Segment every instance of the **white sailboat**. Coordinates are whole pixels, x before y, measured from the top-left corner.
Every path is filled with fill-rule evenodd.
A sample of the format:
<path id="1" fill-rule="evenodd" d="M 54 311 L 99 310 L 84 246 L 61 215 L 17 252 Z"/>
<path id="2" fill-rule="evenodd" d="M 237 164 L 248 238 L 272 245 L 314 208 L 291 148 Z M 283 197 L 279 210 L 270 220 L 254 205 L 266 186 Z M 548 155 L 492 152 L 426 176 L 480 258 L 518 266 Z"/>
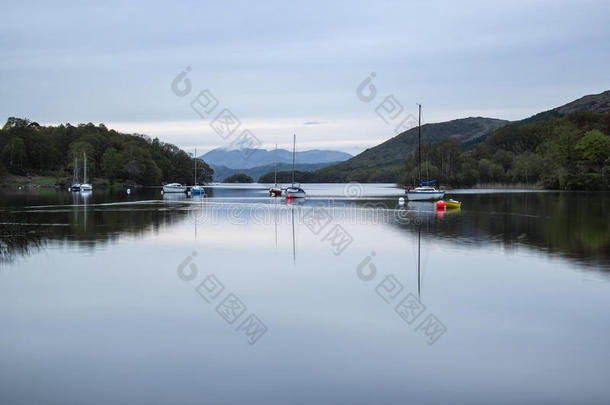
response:
<path id="1" fill-rule="evenodd" d="M 87 172 L 87 161 L 86 154 L 87 153 L 83 152 L 84 163 L 83 182 L 80 186 L 80 190 L 81 192 L 85 192 L 92 191 L 92 185 L 88 183 Z"/>
<path id="2" fill-rule="evenodd" d="M 179 183 L 171 183 L 163 185 L 163 193 L 186 193 L 187 189 L 187 187 L 186 186 Z"/>
<path id="3" fill-rule="evenodd" d="M 292 183 L 291 187 L 286 188 L 285 193 L 286 197 L 290 196 L 292 198 L 302 198 L 306 197 L 306 191 L 299 186 L 295 186 L 295 165 L 296 143 L 296 135 L 293 135 L 293 160 L 292 179 Z"/>
<path id="4" fill-rule="evenodd" d="M 444 198 L 444 191 L 439 190 L 430 185 L 436 182 L 435 180 L 427 181 L 422 181 L 421 178 L 421 103 L 419 106 L 419 116 L 418 139 L 418 170 L 419 182 L 418 187 L 413 189 L 407 188 L 405 192 L 407 199 L 411 201 L 428 200 L 438 200 Z"/>

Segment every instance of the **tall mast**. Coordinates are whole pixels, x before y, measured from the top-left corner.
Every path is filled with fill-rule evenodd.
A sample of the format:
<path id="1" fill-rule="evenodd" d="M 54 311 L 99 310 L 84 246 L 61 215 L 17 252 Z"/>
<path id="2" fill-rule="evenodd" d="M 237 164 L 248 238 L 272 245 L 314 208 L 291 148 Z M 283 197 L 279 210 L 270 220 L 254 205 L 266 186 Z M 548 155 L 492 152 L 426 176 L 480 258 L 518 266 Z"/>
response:
<path id="1" fill-rule="evenodd" d="M 297 135 L 293 134 L 293 156 L 292 181 L 292 187 L 294 187 L 295 177 L 295 162 L 296 144 L 296 136 Z"/>
<path id="2" fill-rule="evenodd" d="M 418 170 L 419 182 L 418 186 L 422 185 L 421 184 L 421 132 L 421 104 L 418 104 L 419 108 L 418 130 Z"/>
<path id="3" fill-rule="evenodd" d="M 86 154 L 87 153 L 83 152 L 84 160 L 84 175 L 83 182 L 86 183 L 87 183 L 87 167 Z"/>
<path id="4" fill-rule="evenodd" d="M 78 181 L 78 163 L 76 153 L 74 156 L 74 163 L 73 180 L 73 184 L 76 184 Z"/>
<path id="5" fill-rule="evenodd" d="M 277 186 L 277 144 L 275 145 L 274 158 L 274 185 Z"/>
<path id="6" fill-rule="evenodd" d="M 195 152 L 194 156 L 195 160 L 195 167 L 194 171 L 195 171 L 194 185 L 197 185 L 197 156 L 196 149 L 195 147 Z"/>

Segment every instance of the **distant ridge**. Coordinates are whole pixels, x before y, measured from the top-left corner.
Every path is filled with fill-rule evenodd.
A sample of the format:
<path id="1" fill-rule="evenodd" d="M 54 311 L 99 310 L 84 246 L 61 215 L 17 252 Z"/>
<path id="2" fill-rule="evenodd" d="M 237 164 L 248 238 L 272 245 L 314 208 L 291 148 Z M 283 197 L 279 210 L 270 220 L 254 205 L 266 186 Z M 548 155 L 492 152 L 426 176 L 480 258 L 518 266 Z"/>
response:
<path id="1" fill-rule="evenodd" d="M 222 166 L 232 169 L 248 169 L 278 163 L 288 163 L 292 164 L 292 152 L 285 149 L 272 150 L 258 149 L 236 150 L 230 150 L 222 148 L 217 148 L 199 157 L 212 166 Z M 344 152 L 327 150 L 296 151 L 296 164 L 319 164 L 324 163 L 329 164 L 344 161 L 353 156 Z"/>
<path id="2" fill-rule="evenodd" d="M 268 164 L 270 165 L 256 166 L 258 167 L 239 169 L 230 168 L 220 165 L 209 165 L 214 170 L 213 181 L 219 182 L 228 177 L 235 174 L 243 173 L 251 177 L 256 181 L 263 175 L 268 173 L 272 173 L 276 165 L 274 164 Z M 317 163 L 295 164 L 295 171 L 308 172 L 329 166 L 339 162 L 328 162 L 324 163 Z M 277 166 L 277 171 L 292 171 L 292 163 L 278 163 Z"/>

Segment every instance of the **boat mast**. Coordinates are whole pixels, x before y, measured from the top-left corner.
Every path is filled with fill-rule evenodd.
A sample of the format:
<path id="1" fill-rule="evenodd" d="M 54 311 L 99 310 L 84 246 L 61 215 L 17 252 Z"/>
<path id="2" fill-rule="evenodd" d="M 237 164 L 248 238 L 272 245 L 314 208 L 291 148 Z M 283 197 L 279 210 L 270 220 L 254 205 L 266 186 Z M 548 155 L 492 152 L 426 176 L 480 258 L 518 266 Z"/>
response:
<path id="1" fill-rule="evenodd" d="M 294 187 L 295 179 L 295 162 L 296 144 L 296 136 L 297 135 L 293 134 L 293 154 L 292 181 L 292 187 Z"/>
<path id="2" fill-rule="evenodd" d="M 418 129 L 418 170 L 419 182 L 418 186 L 421 186 L 421 104 L 418 104 L 419 108 Z"/>
<path id="3" fill-rule="evenodd" d="M 74 163 L 73 180 L 73 184 L 79 183 L 78 182 L 78 163 L 76 154 L 75 153 L 74 159 Z"/>
<path id="4" fill-rule="evenodd" d="M 87 153 L 83 152 L 84 160 L 84 174 L 83 181 L 86 185 L 87 181 L 87 165 L 86 154 Z"/>
<path id="5" fill-rule="evenodd" d="M 277 144 L 275 145 L 274 158 L 274 185 L 277 186 Z"/>
<path id="6" fill-rule="evenodd" d="M 194 177 L 194 185 L 197 185 L 197 156 L 196 149 L 195 147 L 195 152 L 194 156 L 195 160 Z"/>

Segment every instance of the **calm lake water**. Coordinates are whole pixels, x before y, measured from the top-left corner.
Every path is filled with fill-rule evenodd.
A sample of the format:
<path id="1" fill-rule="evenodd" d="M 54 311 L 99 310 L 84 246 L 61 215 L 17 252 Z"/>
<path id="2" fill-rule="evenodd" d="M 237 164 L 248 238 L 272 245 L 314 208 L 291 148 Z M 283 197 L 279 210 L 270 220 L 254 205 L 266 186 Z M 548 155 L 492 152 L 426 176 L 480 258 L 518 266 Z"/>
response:
<path id="1" fill-rule="evenodd" d="M 0 404 L 94 404 L 371 403 L 606 403 L 610 392 L 610 193 L 589 193 L 456 190 L 448 195 L 464 202 L 460 211 L 436 212 L 432 203 L 397 204 L 402 191 L 389 185 L 304 185 L 310 198 L 292 202 L 269 198 L 263 185 L 219 186 L 209 189 L 207 197 L 162 196 L 159 189 L 139 189 L 130 194 L 96 189 L 90 196 L 49 189 L 1 189 L 0 336 Z"/>

